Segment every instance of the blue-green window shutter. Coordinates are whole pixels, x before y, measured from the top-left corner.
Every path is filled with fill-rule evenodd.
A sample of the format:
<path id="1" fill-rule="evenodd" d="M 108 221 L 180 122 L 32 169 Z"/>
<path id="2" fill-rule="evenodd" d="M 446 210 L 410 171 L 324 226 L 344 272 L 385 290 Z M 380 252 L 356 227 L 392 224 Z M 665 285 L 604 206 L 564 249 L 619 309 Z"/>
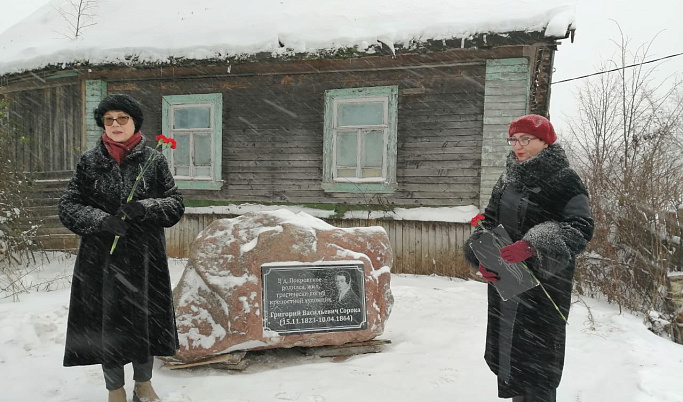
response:
<path id="1" fill-rule="evenodd" d="M 481 162 L 480 189 L 480 208 L 482 212 L 487 204 L 494 186 L 505 166 L 505 159 L 511 148 L 505 141 L 508 136 L 508 127 L 511 121 L 520 116 L 527 114 L 529 109 L 530 67 L 528 58 L 509 58 L 505 59 L 490 59 L 486 61 L 486 72 L 483 125 L 483 134 Z"/>
<path id="2" fill-rule="evenodd" d="M 397 188 L 396 178 L 398 86 L 357 88 L 328 90 L 325 94 L 325 119 L 323 153 L 323 189 L 328 192 L 369 193 L 393 193 Z"/>
<path id="3" fill-rule="evenodd" d="M 95 146 L 98 140 L 102 135 L 104 130 L 96 125 L 93 115 L 95 110 L 101 101 L 107 94 L 107 82 L 100 80 L 85 80 L 85 106 L 84 117 L 86 129 L 86 136 L 85 140 L 86 144 L 86 149 L 90 149 Z"/>
<path id="4" fill-rule="evenodd" d="M 175 150 L 165 149 L 164 153 L 168 160 L 176 183 L 180 189 L 192 189 L 219 190 L 222 186 L 222 94 L 210 94 L 176 95 L 163 97 L 162 112 L 162 126 L 163 134 L 176 140 L 177 146 Z"/>

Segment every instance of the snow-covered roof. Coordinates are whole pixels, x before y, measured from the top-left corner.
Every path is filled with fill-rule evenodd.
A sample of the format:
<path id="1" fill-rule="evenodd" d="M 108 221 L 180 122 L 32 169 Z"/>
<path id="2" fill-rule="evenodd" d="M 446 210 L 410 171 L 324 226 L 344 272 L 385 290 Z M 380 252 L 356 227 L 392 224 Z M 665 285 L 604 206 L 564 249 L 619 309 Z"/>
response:
<path id="1" fill-rule="evenodd" d="M 222 0 L 92 0 L 83 3 L 93 5 L 82 12 L 82 25 L 78 37 L 74 38 L 75 19 L 74 0 L 54 0 L 0 35 L 0 75 L 56 65 L 84 62 L 94 65 L 100 64 L 142 62 L 167 62 L 172 59 L 222 59 L 266 52 L 275 56 L 296 53 L 313 53 L 353 47 L 360 51 L 371 51 L 378 41 L 390 46 L 418 41 L 464 38 L 483 33 L 542 32 L 547 37 L 556 38 L 565 37 L 567 31 L 574 23 L 576 0 L 420 0 L 253 0 L 242 2 Z"/>

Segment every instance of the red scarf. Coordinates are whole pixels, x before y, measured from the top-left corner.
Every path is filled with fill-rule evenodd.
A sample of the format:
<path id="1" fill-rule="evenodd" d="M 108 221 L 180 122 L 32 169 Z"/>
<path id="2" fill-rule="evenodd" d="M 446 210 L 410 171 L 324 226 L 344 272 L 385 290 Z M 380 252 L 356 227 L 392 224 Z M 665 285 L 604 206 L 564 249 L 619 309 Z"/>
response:
<path id="1" fill-rule="evenodd" d="M 141 142 L 142 138 L 142 134 L 138 131 L 125 142 L 117 142 L 111 139 L 105 134 L 103 134 L 102 138 L 105 146 L 109 154 L 117 163 L 120 167 L 122 161 L 130 152 L 133 148 Z"/>

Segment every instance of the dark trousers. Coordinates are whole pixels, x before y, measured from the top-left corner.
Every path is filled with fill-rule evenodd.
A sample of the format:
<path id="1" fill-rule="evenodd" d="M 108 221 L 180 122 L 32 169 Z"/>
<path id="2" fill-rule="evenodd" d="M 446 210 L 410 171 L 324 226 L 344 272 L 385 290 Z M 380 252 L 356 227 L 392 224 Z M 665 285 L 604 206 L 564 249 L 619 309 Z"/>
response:
<path id="1" fill-rule="evenodd" d="M 512 398 L 512 402 L 556 402 L 556 389 L 536 389 L 534 390 L 529 390 L 525 391 L 525 395 L 516 396 Z"/>
<path id="2" fill-rule="evenodd" d="M 102 364 L 106 388 L 109 390 L 114 390 L 123 387 L 125 383 L 124 374 L 124 366 L 110 366 Z M 150 356 L 147 362 L 141 363 L 132 362 L 134 373 L 133 379 L 137 382 L 143 382 L 150 381 L 152 377 L 152 372 L 154 360 L 152 356 Z"/>

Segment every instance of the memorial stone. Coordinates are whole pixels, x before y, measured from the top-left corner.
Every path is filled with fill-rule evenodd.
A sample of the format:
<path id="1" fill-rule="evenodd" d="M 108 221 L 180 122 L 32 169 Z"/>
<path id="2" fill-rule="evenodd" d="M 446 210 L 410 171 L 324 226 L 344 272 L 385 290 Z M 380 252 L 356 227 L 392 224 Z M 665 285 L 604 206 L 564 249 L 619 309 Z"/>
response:
<path id="1" fill-rule="evenodd" d="M 174 357 L 177 362 L 189 363 L 239 350 L 298 347 L 312 347 L 368 341 L 382 334 L 393 304 L 390 283 L 392 255 L 387 234 L 382 227 L 338 228 L 303 212 L 295 213 L 283 209 L 275 211 L 250 213 L 231 219 L 217 219 L 198 235 L 192 245 L 186 268 L 174 292 L 174 298 L 181 350 Z"/>

